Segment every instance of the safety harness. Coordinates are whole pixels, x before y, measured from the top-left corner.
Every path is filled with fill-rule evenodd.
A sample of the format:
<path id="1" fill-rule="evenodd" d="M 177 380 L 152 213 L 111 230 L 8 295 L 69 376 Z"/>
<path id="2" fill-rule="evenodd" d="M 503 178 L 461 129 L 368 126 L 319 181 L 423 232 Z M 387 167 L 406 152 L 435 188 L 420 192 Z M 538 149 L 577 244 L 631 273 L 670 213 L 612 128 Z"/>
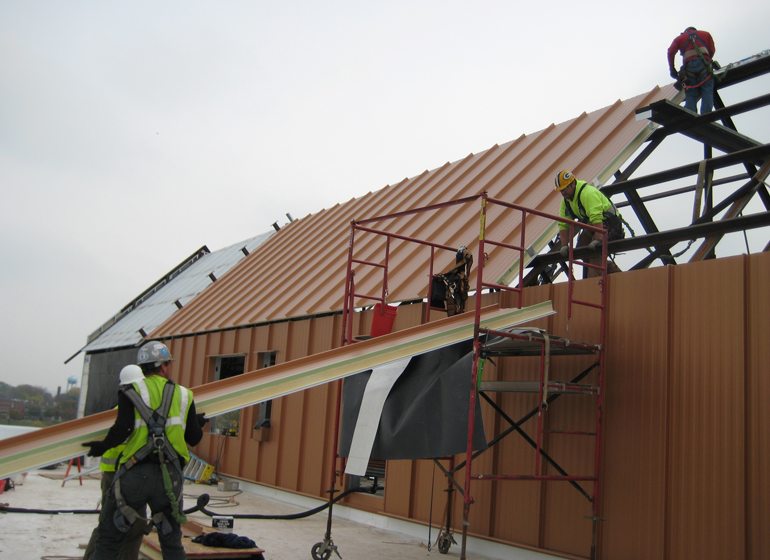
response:
<path id="1" fill-rule="evenodd" d="M 431 295 L 431 306 L 446 309 L 448 317 L 464 312 L 470 286 L 469 281 L 470 272 L 473 262 L 473 256 L 465 246 L 461 246 L 456 253 L 455 265 L 445 273 L 434 275 L 432 280 Z"/>
<path id="2" fill-rule="evenodd" d="M 712 61 L 703 54 L 708 54 L 708 50 L 702 39 L 698 36 L 696 31 L 691 31 L 688 36 L 690 43 L 690 49 L 684 52 L 682 60 L 686 60 L 694 55 L 698 56 L 704 64 L 705 69 L 698 72 L 692 72 L 686 69 L 686 63 L 684 63 L 680 71 L 681 80 L 685 89 L 689 89 L 701 87 L 706 82 L 713 77 L 713 70 Z M 701 43 L 700 47 L 697 42 Z"/>
<path id="3" fill-rule="evenodd" d="M 160 406 L 153 411 L 131 385 L 119 388 L 131 402 L 148 428 L 147 443 L 117 469 L 113 485 L 117 508 L 113 519 L 116 527 L 122 532 L 127 532 L 134 523 L 140 521 L 146 524 L 145 532 L 149 532 L 154 524 L 163 535 L 171 532 L 172 528 L 164 512 L 158 512 L 149 519 L 145 518 L 127 504 L 122 494 L 120 480 L 127 471 L 150 456 L 155 455 L 161 470 L 164 490 L 171 504 L 171 513 L 175 521 L 180 525 L 185 522 L 186 518 L 179 508 L 179 497 L 174 494 L 172 481 L 168 468 L 169 463 L 178 473 L 180 481 L 182 476 L 182 467 L 177 453 L 166 436 L 165 428 L 176 385 L 170 379 L 164 386 Z"/>
<path id="4" fill-rule="evenodd" d="M 611 205 L 611 210 L 603 211 L 603 220 L 608 232 L 608 240 L 624 239 L 625 235 L 623 228 L 624 221 L 619 215 L 616 207 L 612 201 L 608 199 Z M 588 214 L 584 208 L 581 198 L 583 188 L 589 183 L 583 182 L 575 191 L 574 197 L 578 205 L 578 213 L 581 215 L 576 215 L 569 201 L 565 200 L 565 210 L 567 215 L 570 219 L 579 221 L 580 223 L 589 224 Z"/>

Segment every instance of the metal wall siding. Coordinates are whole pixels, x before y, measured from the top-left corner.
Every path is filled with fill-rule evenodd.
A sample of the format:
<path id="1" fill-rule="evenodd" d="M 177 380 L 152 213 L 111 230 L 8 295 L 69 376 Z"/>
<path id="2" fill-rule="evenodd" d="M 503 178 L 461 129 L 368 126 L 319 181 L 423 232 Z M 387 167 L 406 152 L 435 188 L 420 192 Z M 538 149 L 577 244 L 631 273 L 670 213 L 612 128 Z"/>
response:
<path id="1" fill-rule="evenodd" d="M 670 348 L 668 322 L 668 271 L 664 267 L 610 277 L 610 325 L 623 325 L 623 328 L 609 328 L 608 337 L 604 462 L 603 539 L 603 558 L 643 559 L 664 559 L 664 542 L 666 475 L 666 433 L 668 406 L 668 380 L 667 358 Z"/>
<path id="2" fill-rule="evenodd" d="M 748 424 L 747 434 L 746 477 L 747 512 L 749 519 L 747 526 L 747 558 L 770 558 L 770 463 L 770 380 L 770 346 L 768 342 L 770 327 L 770 260 L 759 255 L 752 255 L 748 262 L 748 277 L 749 281 L 747 306 L 748 350 L 747 357 L 748 373 L 746 390 L 747 408 L 746 420 Z"/>
<path id="3" fill-rule="evenodd" d="M 672 293 L 673 317 L 671 359 L 671 415 L 669 427 L 669 452 L 668 557 L 674 560 L 689 558 L 716 559 L 744 557 L 745 512 L 742 463 L 745 451 L 744 424 L 744 378 L 743 267 L 734 259 L 725 259 L 676 268 Z"/>
<path id="4" fill-rule="evenodd" d="M 673 88 L 658 89 L 557 125 L 443 166 L 288 224 L 196 299 L 195 305 L 187 306 L 171 317 L 152 334 L 159 338 L 337 310 L 341 308 L 350 220 L 367 218 L 487 191 L 490 196 L 556 213 L 558 196 L 551 188 L 551 176 L 562 166 L 573 167 L 578 175 L 590 178 L 610 165 L 647 126 L 644 122 L 633 119 L 635 109 L 654 100 L 675 95 Z M 478 233 L 478 206 L 455 207 L 434 215 L 407 216 L 393 220 L 389 230 L 401 234 L 433 235 L 435 241 L 452 246 L 464 244 L 475 250 Z M 394 242 L 390 290 L 393 300 L 408 300 L 425 295 L 424 253 L 414 248 L 402 248 L 400 242 Z M 489 225 L 496 234 L 518 243 L 518 216 L 499 219 Z M 499 277 L 511 265 L 511 256 L 490 247 L 491 260 L 488 269 L 490 277 Z M 376 293 L 380 277 L 360 266 L 360 290 L 365 293 Z M 550 226 L 547 220 L 535 219 L 527 226 L 531 235 Z"/>
<path id="5" fill-rule="evenodd" d="M 610 300 L 603 479 L 602 558 L 652 560 L 763 558 L 770 547 L 767 527 L 770 498 L 770 424 L 766 404 L 770 398 L 768 334 L 770 330 L 770 253 L 631 272 L 609 277 Z M 270 438 L 261 442 L 253 441 L 247 425 L 239 439 L 207 435 L 194 452 L 214 463 L 224 445 L 223 473 L 322 497 L 329 483 L 334 414 L 338 385 L 334 383 L 275 400 Z M 472 486 L 471 533 L 585 557 L 590 546 L 589 503 L 566 482 L 476 481 Z M 256 368 L 259 351 L 277 350 L 279 363 L 340 345 L 341 325 L 339 314 L 170 340 L 179 382 L 192 386 L 209 379 L 210 356 L 228 352 L 247 353 L 249 368 Z M 445 505 L 445 480 L 434 478 L 430 461 L 388 461 L 385 499 L 351 498 L 349 505 L 439 524 Z M 567 320 L 565 284 L 525 289 L 524 304 L 551 299 L 559 314 L 536 323 L 553 333 L 584 342 L 596 328 L 596 310 L 576 306 Z M 534 463 L 534 451 L 514 433 L 473 462 L 473 472 L 529 473 Z M 573 475 L 592 470 L 592 445 L 578 436 L 550 434 L 548 451 Z M 549 427 L 587 427 L 593 420 L 593 409 L 584 397 L 562 397 L 549 407 Z M 538 359 L 509 359 L 485 370 L 486 379 L 530 379 L 538 373 Z M 493 397 L 516 420 L 536 406 L 534 395 L 498 394 Z M 586 357 L 553 359 L 553 376 L 568 377 L 585 366 Z M 396 329 L 420 323 L 422 305 L 399 306 Z M 577 298 L 596 298 L 596 279 L 575 284 Z M 372 312 L 355 315 L 354 332 L 368 334 Z M 489 437 L 492 424 L 504 429 L 507 424 L 481 404 Z M 462 499 L 455 494 L 454 527 L 461 527 Z M 252 422 L 251 411 L 244 411 L 244 422 Z M 534 434 L 532 419 L 523 428 Z"/>
<path id="6" fill-rule="evenodd" d="M 412 477 L 412 461 L 402 460 L 387 461 L 386 476 L 386 491 L 384 499 L 384 511 L 390 514 L 402 517 L 408 517 L 411 506 L 411 495 L 414 489 L 414 485 Z"/>
<path id="7" fill-rule="evenodd" d="M 442 517 L 443 503 L 435 510 L 431 512 L 431 498 L 434 497 L 431 492 L 412 492 L 410 498 L 409 516 L 412 518 L 430 520 L 440 525 Z M 434 466 L 431 460 L 417 460 L 412 462 L 412 486 L 425 489 L 430 489 L 432 484 L 435 484 L 436 474 L 442 479 L 444 478 L 440 471 L 437 473 L 433 473 Z M 433 493 L 435 496 L 435 488 Z"/>
<path id="8" fill-rule="evenodd" d="M 496 507 L 495 533 L 501 539 L 524 543 L 533 546 L 541 546 L 539 539 L 541 524 L 540 502 L 545 484 L 538 482 L 500 481 L 495 483 Z M 511 433 L 499 446 L 495 451 L 498 471 L 513 474 L 533 473 L 535 452 L 517 433 Z M 519 420 L 536 406 L 537 395 L 519 394 L 503 394 L 497 403 L 515 420 Z M 506 374 L 500 379 L 513 380 L 530 380 L 536 377 L 538 368 L 535 360 L 527 359 L 530 367 L 516 367 L 514 371 Z M 535 420 L 533 419 L 521 426 L 530 437 L 535 437 Z M 500 432 L 508 428 L 507 422 L 500 422 Z"/>
<path id="9" fill-rule="evenodd" d="M 297 489 L 301 492 L 313 495 L 319 495 L 327 488 L 329 483 L 328 478 L 322 477 L 325 471 L 324 466 L 329 462 L 324 460 L 324 455 L 319 448 L 319 443 L 331 442 L 332 437 L 328 435 L 327 404 L 329 400 L 330 386 L 327 384 L 307 391 L 302 417 L 303 421 L 300 450 L 299 464 L 300 474 Z"/>

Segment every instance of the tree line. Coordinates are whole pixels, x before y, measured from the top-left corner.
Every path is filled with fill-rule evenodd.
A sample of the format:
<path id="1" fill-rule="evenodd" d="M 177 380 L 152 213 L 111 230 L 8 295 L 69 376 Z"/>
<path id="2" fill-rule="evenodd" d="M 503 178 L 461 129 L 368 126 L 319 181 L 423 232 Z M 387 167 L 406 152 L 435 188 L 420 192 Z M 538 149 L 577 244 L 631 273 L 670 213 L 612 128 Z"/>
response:
<path id="1" fill-rule="evenodd" d="M 0 423 L 14 425 L 43 427 L 76 418 L 80 388 L 72 387 L 68 391 L 53 395 L 44 388 L 25 384 L 14 386 L 0 381 Z"/>

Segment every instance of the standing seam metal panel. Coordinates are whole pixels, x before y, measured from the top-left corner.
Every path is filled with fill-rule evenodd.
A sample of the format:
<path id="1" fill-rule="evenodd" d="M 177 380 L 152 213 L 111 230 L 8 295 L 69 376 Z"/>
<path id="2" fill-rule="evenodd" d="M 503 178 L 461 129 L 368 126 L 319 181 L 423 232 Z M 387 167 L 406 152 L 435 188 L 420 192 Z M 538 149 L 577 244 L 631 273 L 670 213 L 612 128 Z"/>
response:
<path id="1" fill-rule="evenodd" d="M 762 558 L 770 548 L 768 530 L 770 431 L 766 404 L 770 398 L 767 339 L 770 335 L 770 253 L 611 275 L 604 478 L 603 558 L 653 560 Z M 471 531 L 507 541 L 555 549 L 575 555 L 586 555 L 587 503 L 563 483 L 510 482 L 475 489 Z M 241 450 L 259 449 L 255 472 L 232 473 L 264 483 L 285 485 L 289 489 L 322 495 L 325 489 L 306 479 L 308 465 L 322 460 L 326 471 L 320 481 L 328 480 L 330 429 L 335 393 L 333 388 L 318 388 L 307 391 L 302 404 L 279 399 L 274 408 L 275 423 L 268 442 L 241 445 Z M 359 506 L 427 522 L 430 515 L 431 467 L 409 461 L 388 462 L 385 499 Z M 284 322 L 255 328 L 252 336 L 238 335 L 238 349 L 242 343 L 265 345 L 279 352 L 279 361 L 336 346 L 340 335 L 338 316 L 312 320 L 298 331 Z M 173 340 L 172 351 L 181 357 L 181 383 L 203 379 L 209 352 L 220 351 L 221 336 L 211 334 Z M 590 312 L 577 312 L 568 325 L 565 316 L 565 284 L 525 290 L 525 302 L 536 292 L 541 300 L 549 293 L 559 314 L 548 321 L 550 332 L 582 341 L 594 327 Z M 514 471 L 531 460 L 532 452 L 520 443 L 505 442 L 486 462 L 474 463 L 474 468 Z M 564 465 L 582 469 L 586 450 L 582 445 L 553 440 Z M 590 413 L 585 406 L 565 404 L 550 421 L 582 422 Z M 419 321 L 419 305 L 399 309 L 398 329 Z M 532 402 L 522 395 L 501 398 L 506 407 L 528 409 Z M 444 485 L 434 481 L 433 522 L 444 505 L 434 495 Z M 327 427 L 322 438 L 316 434 L 315 416 L 325 414 Z M 284 440 L 287 430 L 303 438 L 299 451 Z M 526 524 L 511 526 L 510 508 L 518 508 Z M 580 297 L 595 289 L 593 280 L 577 283 Z M 520 375 L 521 368 L 489 372 L 500 377 Z M 301 429 L 287 427 L 291 415 L 302 415 Z M 334 323 L 332 339 L 318 333 Z M 367 320 L 361 320 L 356 332 L 367 332 Z M 237 469 L 255 463 L 242 460 Z"/>

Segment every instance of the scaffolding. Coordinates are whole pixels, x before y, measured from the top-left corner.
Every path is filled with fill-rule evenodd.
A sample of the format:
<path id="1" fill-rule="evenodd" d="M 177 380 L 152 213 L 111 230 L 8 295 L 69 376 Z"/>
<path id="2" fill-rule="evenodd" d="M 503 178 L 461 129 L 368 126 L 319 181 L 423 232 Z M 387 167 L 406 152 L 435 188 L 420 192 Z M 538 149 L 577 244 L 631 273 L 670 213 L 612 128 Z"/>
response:
<path id="1" fill-rule="evenodd" d="M 474 317 L 472 366 L 469 376 L 468 412 L 465 457 L 460 461 L 455 457 L 432 459 L 447 478 L 447 518 L 437 540 L 439 551 L 445 554 L 454 542 L 452 502 L 456 491 L 463 496 L 462 530 L 460 558 L 465 559 L 473 499 L 472 484 L 492 481 L 515 480 L 562 481 L 570 484 L 591 504 L 592 534 L 591 558 L 596 558 L 599 536 L 601 482 L 602 420 L 605 368 L 604 356 L 607 300 L 607 233 L 603 228 L 586 225 L 579 226 L 602 236 L 601 257 L 586 247 L 576 248 L 573 241 L 578 228 L 575 222 L 560 217 L 488 197 L 486 192 L 482 194 L 351 223 L 342 318 L 342 345 L 354 343 L 353 325 L 356 309 L 362 309 L 373 302 L 382 306 L 387 305 L 390 252 L 393 241 L 418 244 L 429 248 L 429 257 L 426 264 L 428 277 L 422 317 L 422 323 L 431 322 L 432 280 L 436 273 L 438 256 L 447 252 L 457 254 L 458 248 L 449 244 L 388 231 L 388 221 L 406 215 L 440 211 L 450 206 L 479 204 L 479 236 L 468 248 L 476 258 L 475 280 L 470 291 L 475 293 Z M 537 216 L 566 224 L 569 238 L 569 255 L 562 265 L 567 272 L 567 321 L 572 317 L 573 306 L 586 306 L 599 312 L 599 327 L 595 342 L 581 343 L 550 335 L 541 329 L 519 329 L 497 330 L 483 327 L 482 293 L 496 293 L 501 300 L 513 299 L 512 307 L 523 308 L 523 283 L 500 284 L 484 278 L 484 269 L 490 247 L 518 264 L 518 278 L 523 280 L 529 237 L 540 232 L 527 232 L 528 217 Z M 550 404 L 566 394 L 593 398 L 594 416 L 592 430 L 561 430 L 563 434 L 593 438 L 593 470 L 587 473 L 569 474 L 547 450 L 546 417 Z M 473 460 L 515 431 L 536 451 L 532 471 L 527 473 L 492 472 L 488 473 L 473 473 Z M 518 356 L 540 356 L 538 379 L 525 382 L 505 381 L 483 381 L 481 374 L 485 361 L 508 359 Z M 511 426 L 490 439 L 485 450 L 474 451 L 473 442 L 476 402 L 480 397 Z M 313 558 L 326 560 L 337 549 L 331 538 L 332 510 L 337 485 L 342 483 L 343 468 L 338 468 L 338 443 L 340 426 L 341 386 L 338 391 L 329 514 L 325 539 L 313 548 Z M 512 419 L 488 393 L 509 391 L 536 393 L 538 405 L 529 414 L 517 420 Z M 517 244 L 505 243 L 488 237 L 488 210 L 493 206 L 509 216 L 513 213 L 519 240 Z M 566 380 L 552 377 L 550 365 L 552 357 L 578 354 L 594 356 L 595 361 L 590 367 Z M 576 297 L 574 288 L 575 276 L 572 271 L 580 268 L 599 278 L 596 302 Z M 381 290 L 377 293 L 363 293 L 356 290 L 356 274 L 363 266 L 382 271 Z M 356 242 L 362 233 L 385 238 L 380 258 L 362 258 L 356 254 Z M 535 437 L 530 437 L 521 426 L 533 417 L 536 421 Z M 581 482 L 591 484 L 590 492 L 582 486 Z M 591 374 L 595 378 L 592 383 L 585 382 Z M 548 467 L 556 473 L 546 472 Z"/>

